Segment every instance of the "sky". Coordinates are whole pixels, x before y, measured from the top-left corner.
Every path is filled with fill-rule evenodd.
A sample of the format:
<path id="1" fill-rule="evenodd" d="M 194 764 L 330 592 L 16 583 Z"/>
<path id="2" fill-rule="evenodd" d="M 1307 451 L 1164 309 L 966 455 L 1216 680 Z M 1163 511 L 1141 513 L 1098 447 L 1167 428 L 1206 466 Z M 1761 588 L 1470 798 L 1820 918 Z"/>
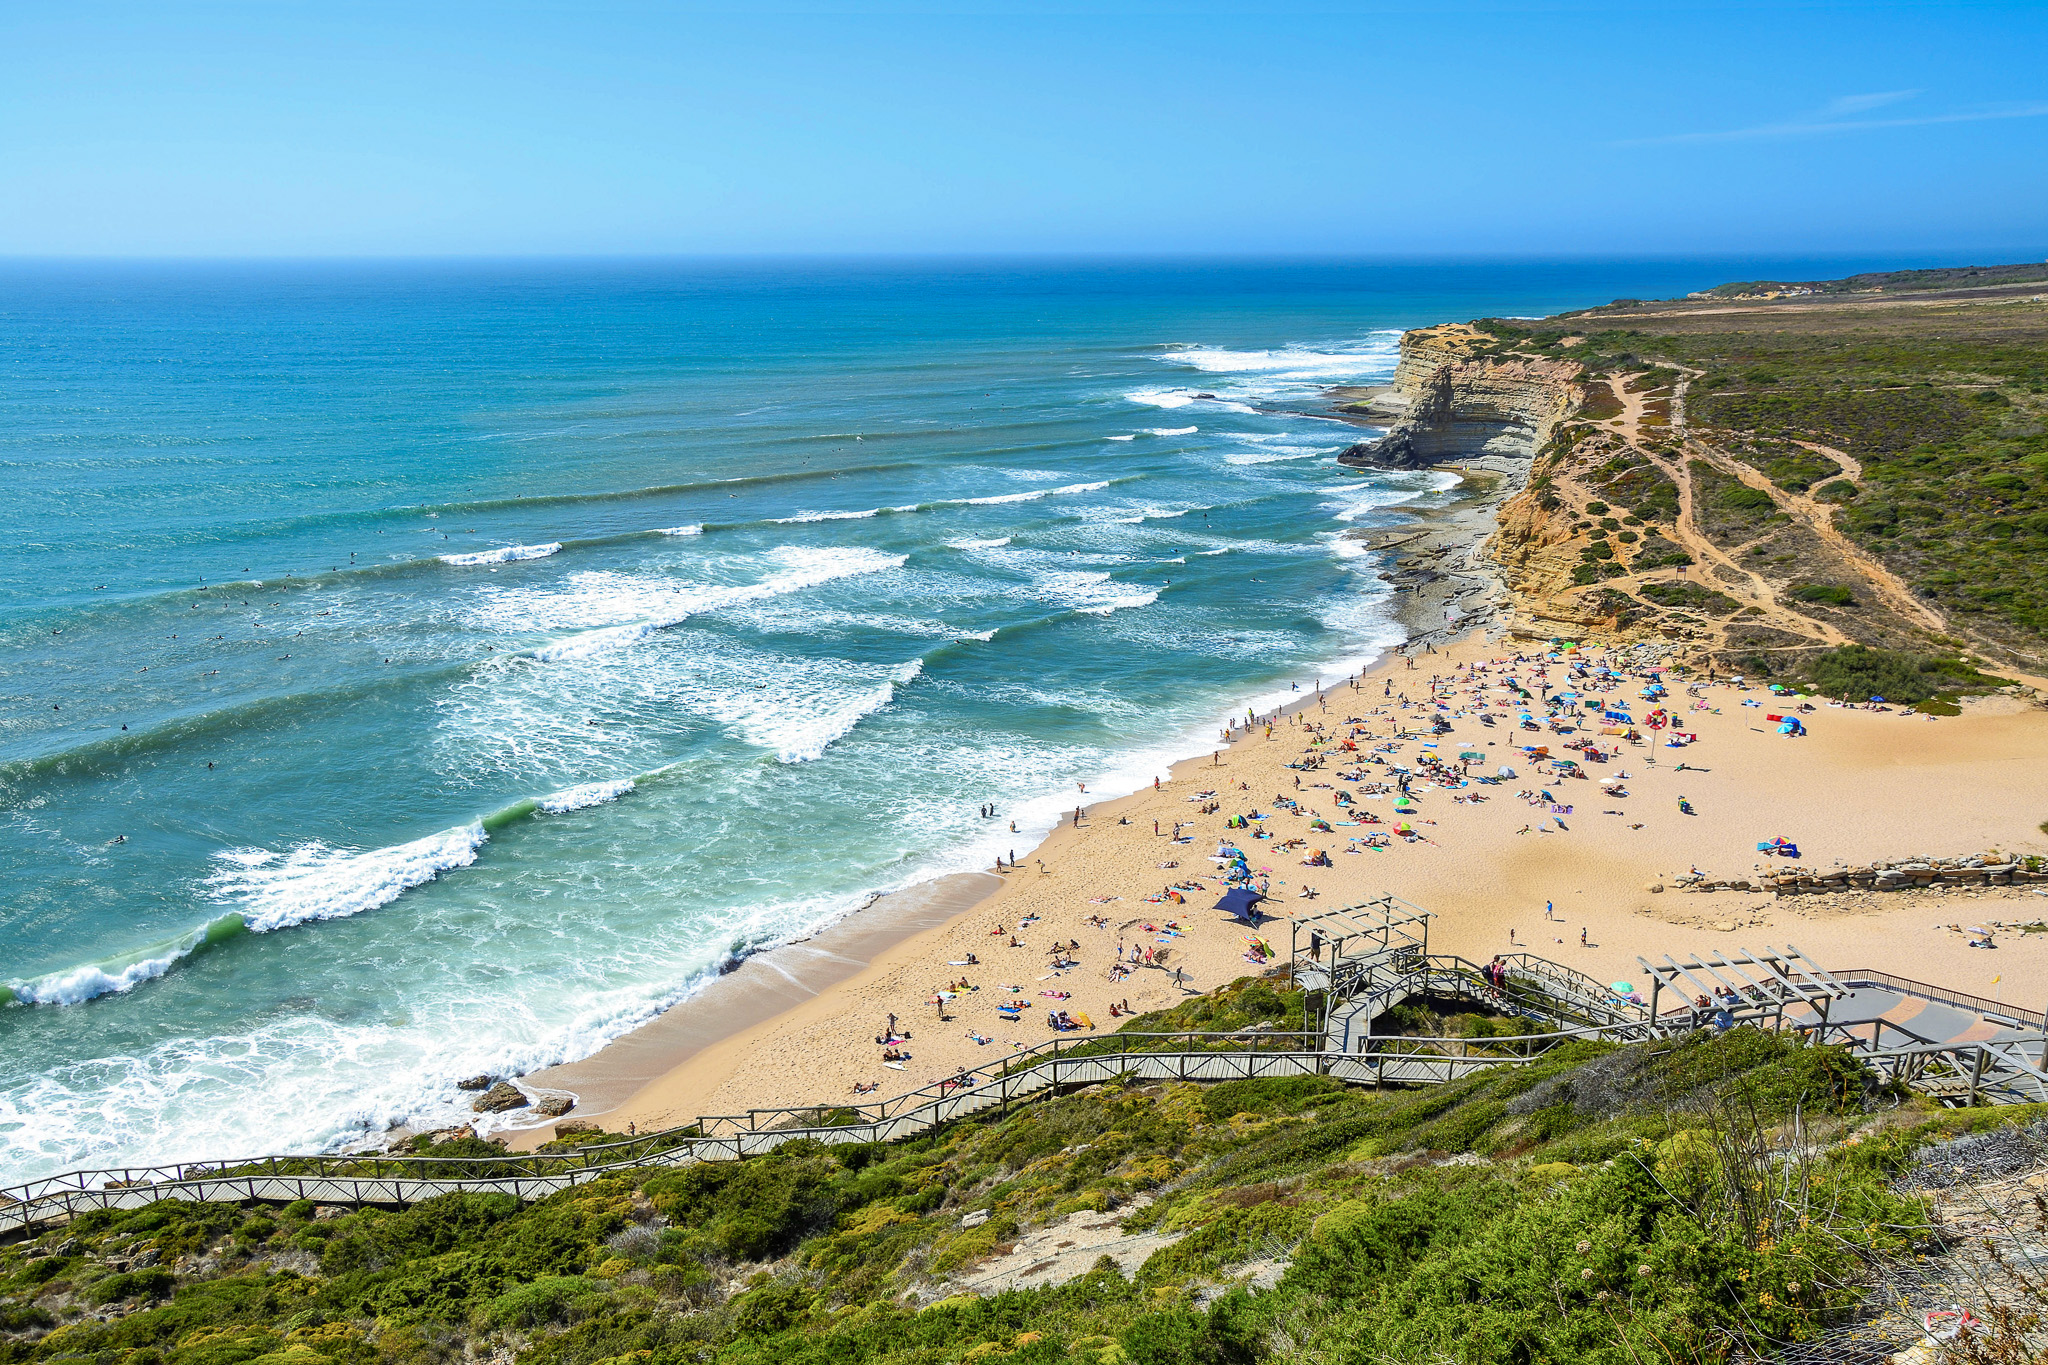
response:
<path id="1" fill-rule="evenodd" d="M 1467 3 L 929 3 L 695 4 L 353 3 L 10 0 L 0 8 L 0 255 L 149 257 L 936 253 L 1283 254 L 1540 256 L 1930 252 L 1945 258 L 2048 258 L 2048 3 Z"/>

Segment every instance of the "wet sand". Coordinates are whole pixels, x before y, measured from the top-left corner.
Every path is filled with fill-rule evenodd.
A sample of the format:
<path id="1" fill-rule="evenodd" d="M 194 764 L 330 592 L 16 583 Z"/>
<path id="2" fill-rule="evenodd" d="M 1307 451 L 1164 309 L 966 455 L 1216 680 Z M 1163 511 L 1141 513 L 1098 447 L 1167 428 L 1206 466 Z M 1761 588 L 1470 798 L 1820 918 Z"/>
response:
<path id="1" fill-rule="evenodd" d="M 879 898 L 861 910 L 805 938 L 751 956 L 648 1024 L 619 1038 L 588 1058 L 530 1074 L 522 1079 L 536 1090 L 569 1092 L 577 1096 L 579 1119 L 612 1111 L 646 1085 L 724 1039 L 763 1023 L 857 975 L 885 950 L 956 917 L 1002 884 L 993 873 L 961 873 L 931 880 Z"/>

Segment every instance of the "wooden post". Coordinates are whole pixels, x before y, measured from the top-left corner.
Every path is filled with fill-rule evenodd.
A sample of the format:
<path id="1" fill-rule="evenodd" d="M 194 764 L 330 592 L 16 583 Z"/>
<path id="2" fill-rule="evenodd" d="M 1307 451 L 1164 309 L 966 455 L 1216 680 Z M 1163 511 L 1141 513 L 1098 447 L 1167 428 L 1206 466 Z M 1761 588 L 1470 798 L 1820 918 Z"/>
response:
<path id="1" fill-rule="evenodd" d="M 1971 1107 L 1975 1107 L 1978 1101 L 1982 1075 L 1984 1070 L 1987 1057 L 1987 1049 L 1980 1045 L 1975 1050 L 1971 1076 L 1969 1099 Z"/>

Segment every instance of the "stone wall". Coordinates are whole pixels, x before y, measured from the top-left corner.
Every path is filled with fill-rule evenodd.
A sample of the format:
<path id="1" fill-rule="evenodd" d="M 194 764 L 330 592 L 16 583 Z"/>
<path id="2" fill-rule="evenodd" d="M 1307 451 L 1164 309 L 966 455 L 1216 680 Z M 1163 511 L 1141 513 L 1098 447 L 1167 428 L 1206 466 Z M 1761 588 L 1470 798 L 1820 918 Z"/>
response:
<path id="1" fill-rule="evenodd" d="M 1769 870 L 1748 878 L 1709 879 L 1681 886 L 1681 890 L 1700 892 L 1719 891 L 1765 891 L 1788 894 L 1878 890 L 1906 890 L 1936 886 L 1969 887 L 2048 883 L 2048 868 L 2033 871 L 2017 861 L 1994 862 L 1980 857 L 1944 860 L 1917 858 L 1846 868 L 1813 868 L 1789 866 Z"/>

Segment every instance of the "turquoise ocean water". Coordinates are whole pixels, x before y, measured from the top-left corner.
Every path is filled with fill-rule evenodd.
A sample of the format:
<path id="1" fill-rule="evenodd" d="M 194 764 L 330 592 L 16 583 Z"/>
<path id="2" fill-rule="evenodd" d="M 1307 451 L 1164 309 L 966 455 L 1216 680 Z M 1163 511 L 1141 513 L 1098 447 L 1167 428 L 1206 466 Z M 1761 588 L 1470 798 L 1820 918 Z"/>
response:
<path id="1" fill-rule="evenodd" d="M 1749 276 L 1838 274 L 1867 262 L 1479 264 L 937 263 L 0 266 L 0 1181 L 81 1165 L 326 1147 L 402 1119 L 428 1123 L 458 1113 L 455 1079 L 576 1059 L 679 999 L 738 954 L 797 935 L 887 889 L 1026 849 L 1074 798 L 1131 789 L 1210 740 L 1225 713 L 1359 663 L 1396 640 L 1374 561 L 1340 538 L 1441 494 L 1445 476 L 1341 471 L 1330 457 L 1360 433 L 1329 418 L 1323 388 L 1387 378 L 1401 327 L 1483 314 L 1531 314 Z"/>

